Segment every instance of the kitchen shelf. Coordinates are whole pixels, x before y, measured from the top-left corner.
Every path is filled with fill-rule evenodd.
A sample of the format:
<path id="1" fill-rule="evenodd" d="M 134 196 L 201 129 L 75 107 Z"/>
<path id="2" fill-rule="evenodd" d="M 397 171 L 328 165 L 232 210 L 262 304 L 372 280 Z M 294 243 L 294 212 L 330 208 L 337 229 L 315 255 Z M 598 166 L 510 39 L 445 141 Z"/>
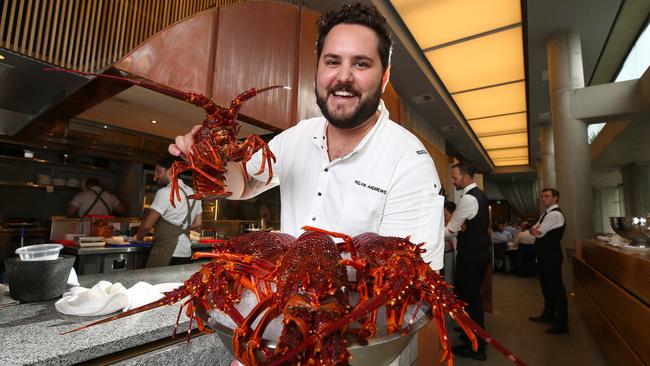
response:
<path id="1" fill-rule="evenodd" d="M 48 185 L 37 184 L 30 182 L 14 182 L 0 181 L 0 186 L 15 187 L 26 188 L 47 189 Z M 51 185 L 55 191 L 60 189 L 69 190 L 79 191 L 82 189 L 79 187 L 71 187 L 65 186 Z"/>
<path id="2" fill-rule="evenodd" d="M 46 160 L 35 158 L 29 158 L 0 155 L 0 160 L 5 160 L 23 162 L 27 162 L 35 164 L 52 165 L 66 167 L 75 169 L 90 170 L 102 172 L 120 173 L 120 171 L 112 169 L 107 168 L 103 168 L 86 165 L 70 163 L 66 163 Z"/>

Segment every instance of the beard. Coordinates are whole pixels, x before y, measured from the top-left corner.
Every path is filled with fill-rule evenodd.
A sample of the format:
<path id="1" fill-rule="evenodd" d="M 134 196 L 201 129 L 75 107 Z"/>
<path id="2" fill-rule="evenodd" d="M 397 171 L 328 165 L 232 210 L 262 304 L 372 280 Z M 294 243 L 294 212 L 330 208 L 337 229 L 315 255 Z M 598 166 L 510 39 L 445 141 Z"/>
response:
<path id="1" fill-rule="evenodd" d="M 356 97 L 360 94 L 349 84 L 338 84 L 332 88 L 327 90 L 325 96 L 320 95 L 316 87 L 315 88 L 316 100 L 321 112 L 328 122 L 337 128 L 346 129 L 351 129 L 359 126 L 369 119 L 377 110 L 381 95 L 381 84 L 374 93 L 367 98 L 360 100 L 359 104 L 356 108 L 350 115 L 346 116 L 335 117 L 330 111 L 327 106 L 327 101 L 328 97 L 338 91 L 347 91 L 353 93 Z"/>

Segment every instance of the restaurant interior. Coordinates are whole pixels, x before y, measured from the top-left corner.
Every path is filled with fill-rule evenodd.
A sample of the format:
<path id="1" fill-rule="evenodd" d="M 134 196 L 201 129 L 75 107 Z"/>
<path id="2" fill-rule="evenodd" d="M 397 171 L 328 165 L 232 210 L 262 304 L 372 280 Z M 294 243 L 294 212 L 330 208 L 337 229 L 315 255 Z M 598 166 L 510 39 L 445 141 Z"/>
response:
<path id="1" fill-rule="evenodd" d="M 537 276 L 508 273 L 515 263 L 503 252 L 491 249 L 491 261 L 482 286 L 487 330 L 528 365 L 650 365 L 650 115 L 650 0 L 359 0 L 375 6 L 386 18 L 393 37 L 390 80 L 381 98 L 392 119 L 417 137 L 433 160 L 447 200 L 458 203 L 462 193 L 452 185 L 452 165 L 469 161 L 478 171 L 473 180 L 488 196 L 491 224 L 535 223 L 544 209 L 539 198 L 543 188 L 559 189 L 566 227 L 561 245 L 564 257 L 562 273 L 568 296 L 570 333 L 552 336 L 527 318 L 538 313 L 543 302 Z M 314 94 L 316 22 L 322 14 L 350 2 L 338 0 L 247 1 L 243 0 L 5 0 L 0 6 L 0 283 L 11 282 L 9 262 L 20 248 L 49 243 L 62 244 L 61 256 L 68 256 L 82 286 L 91 287 L 103 279 L 129 287 L 139 282 L 183 282 L 199 269 L 205 259 L 169 274 L 144 269 L 152 243 L 130 245 L 160 186 L 154 180 L 155 166 L 176 138 L 203 121 L 206 111 L 182 99 L 190 92 L 205 95 L 220 106 L 228 106 L 233 97 L 250 88 L 284 84 L 291 90 L 262 94 L 246 102 L 237 117 L 239 140 L 255 134 L 267 142 L 302 119 L 321 116 Z M 64 339 L 59 334 L 89 319 L 58 314 L 53 301 L 14 301 L 3 284 L 0 311 L 1 364 L 91 363 L 98 364 L 187 363 L 228 365 L 231 360 L 230 334 L 215 326 L 218 337 L 201 332 L 199 325 L 183 315 L 178 331 L 174 328 L 178 306 L 123 325 L 105 324 L 88 331 L 90 342 L 83 342 L 83 330 Z M 248 200 L 202 200 L 202 225 L 191 232 L 192 252 L 209 252 L 213 245 L 249 232 L 280 230 L 280 187 L 276 187 Z M 444 349 L 433 321 L 403 335 L 355 346 L 350 363 L 382 365 L 438 365 Z M 92 176 L 124 204 L 124 213 L 109 217 L 68 218 L 65 208 Z M 507 365 L 511 361 L 488 346 L 487 362 L 454 357 L 456 365 Z M 453 286 L 454 248 L 445 252 L 445 278 Z M 24 344 L 15 340 L 24 330 L 42 335 Z M 94 229 L 108 224 L 110 235 L 100 238 Z M 190 186 L 194 176 L 187 172 L 180 177 Z M 447 320 L 450 337 L 456 338 L 453 321 Z M 170 339 L 171 329 L 184 335 Z"/>

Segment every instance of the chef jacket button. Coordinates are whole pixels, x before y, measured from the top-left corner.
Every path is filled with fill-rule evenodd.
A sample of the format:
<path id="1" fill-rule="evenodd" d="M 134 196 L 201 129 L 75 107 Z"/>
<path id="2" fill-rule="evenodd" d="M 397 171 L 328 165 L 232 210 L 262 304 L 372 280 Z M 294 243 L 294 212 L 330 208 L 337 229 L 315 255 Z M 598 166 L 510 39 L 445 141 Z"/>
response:
<path id="1" fill-rule="evenodd" d="M 327 172 L 328 172 L 328 168 L 325 168 L 324 171 Z"/>
<path id="2" fill-rule="evenodd" d="M 317 139 L 318 138 L 314 136 L 313 139 Z"/>
<path id="3" fill-rule="evenodd" d="M 322 193 L 320 192 L 317 193 L 318 196 L 322 196 Z"/>
<path id="4" fill-rule="evenodd" d="M 313 217 L 311 218 L 313 222 L 314 221 L 316 220 L 316 217 Z"/>

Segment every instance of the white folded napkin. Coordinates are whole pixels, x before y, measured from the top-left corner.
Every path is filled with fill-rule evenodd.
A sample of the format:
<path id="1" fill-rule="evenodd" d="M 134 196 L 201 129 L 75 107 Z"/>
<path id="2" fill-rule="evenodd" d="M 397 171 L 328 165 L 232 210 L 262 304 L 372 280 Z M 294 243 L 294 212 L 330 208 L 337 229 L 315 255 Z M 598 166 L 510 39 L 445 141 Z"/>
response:
<path id="1" fill-rule="evenodd" d="M 68 292 L 64 293 L 62 298 L 55 303 L 55 307 L 59 312 L 70 315 L 87 316 L 96 316 L 109 314 L 121 310 L 126 311 L 133 308 L 144 305 L 157 300 L 163 297 L 163 293 L 171 290 L 181 285 L 181 283 L 168 283 L 153 285 L 143 282 L 137 283 L 127 290 L 121 283 L 117 283 L 113 284 L 107 281 L 100 281 L 96 285 L 89 289 L 82 287 L 73 287 Z"/>

